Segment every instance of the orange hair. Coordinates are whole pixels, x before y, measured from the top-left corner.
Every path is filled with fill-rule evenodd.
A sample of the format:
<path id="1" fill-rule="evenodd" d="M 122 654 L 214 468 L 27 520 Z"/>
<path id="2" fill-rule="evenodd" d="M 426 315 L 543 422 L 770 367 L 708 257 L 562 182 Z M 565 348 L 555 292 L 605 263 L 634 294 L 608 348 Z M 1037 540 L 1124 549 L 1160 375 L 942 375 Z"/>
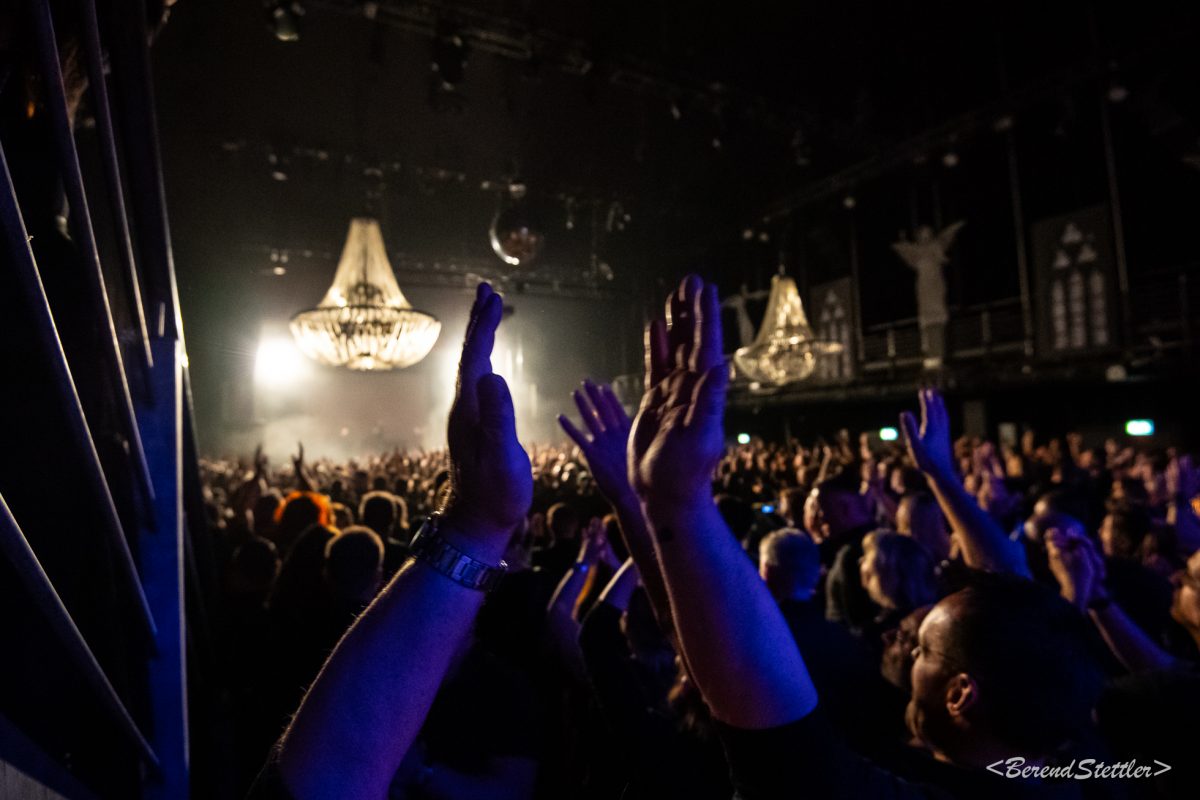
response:
<path id="1" fill-rule="evenodd" d="M 305 497 L 311 501 L 318 509 L 318 518 L 317 523 L 323 526 L 329 526 L 332 522 L 332 510 L 329 498 L 325 495 L 314 492 L 296 490 L 289 493 L 284 500 L 276 509 L 274 513 L 274 521 L 277 525 L 281 522 L 285 508 L 294 500 Z"/>

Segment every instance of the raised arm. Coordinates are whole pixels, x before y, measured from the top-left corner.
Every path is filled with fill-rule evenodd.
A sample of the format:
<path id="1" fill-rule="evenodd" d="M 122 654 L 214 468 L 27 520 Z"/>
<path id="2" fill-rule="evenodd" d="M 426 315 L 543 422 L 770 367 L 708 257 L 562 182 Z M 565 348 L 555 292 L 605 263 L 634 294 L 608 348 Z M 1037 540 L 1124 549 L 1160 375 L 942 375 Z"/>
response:
<path id="1" fill-rule="evenodd" d="M 935 389 L 925 389 L 920 391 L 921 421 L 919 425 L 911 412 L 901 414 L 901 423 L 910 455 L 927 479 L 944 513 L 959 536 L 965 563 L 974 568 L 1029 577 L 1029 571 L 1020 545 L 1010 540 L 998 522 L 982 509 L 975 498 L 967 492 L 955 469 L 948 417 L 942 397 Z"/>
<path id="2" fill-rule="evenodd" d="M 576 610 L 581 596 L 587 587 L 589 577 L 607 549 L 604 528 L 599 519 L 593 517 L 583 531 L 580 550 L 576 560 L 560 581 L 547 607 L 547 627 L 550 638 L 564 665 L 573 676 L 582 683 L 586 679 L 583 658 L 579 645 L 580 623 L 576 616 Z"/>
<path id="3" fill-rule="evenodd" d="M 816 693 L 781 611 L 714 506 L 710 479 L 724 449 L 722 418 L 728 373 L 723 361 L 719 303 L 716 288 L 691 275 L 668 300 L 669 325 L 656 320 L 648 337 L 649 381 L 630 437 L 629 462 L 631 481 L 645 508 L 669 596 L 678 637 L 691 673 L 716 718 L 739 729 L 762 729 L 798 720 L 809 714 L 816 706 Z"/>
<path id="4" fill-rule="evenodd" d="M 599 563 L 607 545 L 603 525 L 598 518 L 592 517 L 582 532 L 580 549 L 575 562 L 560 581 L 546 608 L 551 619 L 558 618 L 574 620 L 575 609 L 585 588 L 590 571 Z"/>
<path id="5" fill-rule="evenodd" d="M 580 449 L 602 494 L 614 509 L 625 544 L 640 574 L 656 616 L 664 631 L 669 633 L 672 625 L 666 589 L 640 502 L 630 483 L 627 466 L 627 451 L 631 422 L 610 386 L 585 381 L 582 388 L 575 391 L 574 396 L 586 433 L 577 428 L 566 416 L 559 415 L 559 424 Z"/>
<path id="6" fill-rule="evenodd" d="M 1050 569 L 1059 583 L 1062 596 L 1089 616 L 1114 656 L 1131 672 L 1169 668 L 1176 665 L 1176 659 L 1160 647 L 1111 599 L 1104 585 L 1105 572 L 1103 559 L 1091 541 L 1079 533 L 1054 528 L 1046 532 L 1046 545 Z"/>
<path id="7" fill-rule="evenodd" d="M 297 489 L 301 491 L 315 491 L 313 484 L 307 474 L 305 463 L 304 448 L 302 442 L 298 442 L 298 451 L 297 455 L 293 457 L 294 475 Z"/>
<path id="8" fill-rule="evenodd" d="M 1200 518 L 1197 514 L 1192 501 L 1200 495 L 1200 465 L 1196 464 L 1191 456 L 1183 455 L 1172 458 L 1168 465 L 1166 478 L 1170 497 L 1168 505 L 1168 520 L 1174 527 L 1180 551 L 1186 553 L 1190 553 L 1200 550 Z"/>
<path id="9" fill-rule="evenodd" d="M 454 653 L 468 633 L 485 594 L 448 577 L 425 560 L 418 559 L 405 565 L 341 640 L 307 694 L 279 747 L 279 771 L 286 786 L 298 800 L 332 797 L 376 800 L 387 795 L 388 786 L 422 724 Z M 511 396 L 503 379 L 491 372 L 490 355 L 502 309 L 500 297 L 486 283 L 479 286 L 469 322 L 460 365 L 457 392 L 448 427 L 453 493 L 437 531 L 450 546 L 483 563 L 499 563 L 512 531 L 527 510 L 532 496 L 531 463 L 517 440 Z"/>

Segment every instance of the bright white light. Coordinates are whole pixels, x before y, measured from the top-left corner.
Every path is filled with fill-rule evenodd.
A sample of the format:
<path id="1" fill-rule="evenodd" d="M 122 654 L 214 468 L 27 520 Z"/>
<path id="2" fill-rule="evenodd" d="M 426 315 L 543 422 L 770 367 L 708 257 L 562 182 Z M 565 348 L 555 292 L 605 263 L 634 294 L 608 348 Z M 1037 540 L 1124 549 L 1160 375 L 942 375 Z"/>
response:
<path id="1" fill-rule="evenodd" d="M 1130 436 L 1141 437 L 1154 435 L 1155 427 L 1153 420 L 1147 419 L 1131 419 L 1126 422 L 1125 427 L 1126 433 Z"/>
<path id="2" fill-rule="evenodd" d="M 879 436 L 882 441 L 897 441 L 899 434 L 897 429 L 893 427 L 884 427 L 879 430 Z"/>
<path id="3" fill-rule="evenodd" d="M 737 440 L 738 444 L 745 445 L 751 443 L 751 438 L 750 434 L 746 433 L 739 433 L 737 436 Z"/>
<path id="4" fill-rule="evenodd" d="M 254 375 L 256 383 L 266 386 L 281 387 L 291 385 L 303 374 L 305 366 L 302 356 L 289 339 L 281 338 L 267 338 L 260 342 L 256 355 Z"/>

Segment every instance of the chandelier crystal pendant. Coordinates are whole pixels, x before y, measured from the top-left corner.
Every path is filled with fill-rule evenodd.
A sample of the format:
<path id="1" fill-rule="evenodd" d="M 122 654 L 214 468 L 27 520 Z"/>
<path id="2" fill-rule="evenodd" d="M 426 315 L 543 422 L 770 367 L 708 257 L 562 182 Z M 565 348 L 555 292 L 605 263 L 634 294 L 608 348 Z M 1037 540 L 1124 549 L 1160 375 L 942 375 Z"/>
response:
<path id="1" fill-rule="evenodd" d="M 807 319 L 801 298 L 794 280 L 786 275 L 777 275 L 773 277 L 764 320 L 756 337 L 750 345 L 738 349 L 733 356 L 738 371 L 752 381 L 780 386 L 808 379 L 815 370 L 818 356 L 838 354 L 844 349 L 841 343 L 817 340 Z"/>
<path id="2" fill-rule="evenodd" d="M 401 291 L 387 256 L 378 221 L 367 218 L 356 218 L 351 221 L 347 238 L 332 284 L 317 307 L 297 313 L 291 320 L 290 328 L 298 347 L 304 354 L 322 364 L 362 371 L 381 371 L 410 366 L 419 362 L 429 353 L 439 336 L 442 324 L 431 315 L 413 308 Z"/>

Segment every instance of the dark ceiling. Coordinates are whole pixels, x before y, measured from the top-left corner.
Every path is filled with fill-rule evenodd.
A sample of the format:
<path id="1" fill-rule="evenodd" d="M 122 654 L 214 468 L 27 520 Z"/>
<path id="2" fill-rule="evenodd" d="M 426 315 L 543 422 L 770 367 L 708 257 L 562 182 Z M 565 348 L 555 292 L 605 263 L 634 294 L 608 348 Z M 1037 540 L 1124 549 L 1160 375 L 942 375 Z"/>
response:
<path id="1" fill-rule="evenodd" d="M 971 125 L 991 131 L 996 116 L 1023 109 L 1070 158 L 1089 159 L 1058 195 L 1030 189 L 1031 214 L 1062 213 L 1043 198 L 1071 207 L 1103 200 L 1104 184 L 1092 127 L 1078 141 L 1059 135 L 1095 107 L 1078 88 L 1133 76 L 1173 54 L 1196 52 L 1195 4 L 875 0 L 716 3 L 552 0 L 420 3 L 395 0 L 302 0 L 299 41 L 280 42 L 267 27 L 268 8 L 255 0 L 181 0 L 153 48 L 163 152 L 182 298 L 193 345 L 220 350 L 268 317 L 283 318 L 316 300 L 325 289 L 350 217 L 368 212 L 380 217 L 402 286 L 466 287 L 468 272 L 499 281 L 504 289 L 648 304 L 663 282 L 691 267 L 719 275 L 727 287 L 762 284 L 781 258 L 816 282 L 845 269 L 846 220 L 839 216 L 843 193 L 871 180 L 890 198 L 872 212 L 860 203 L 863 259 L 893 262 L 887 242 L 925 210 L 909 178 L 957 141 L 968 165 L 988 161 L 980 174 L 964 168 L 934 191 L 946 214 L 972 215 L 963 252 L 996 253 L 988 225 L 1011 234 L 1003 149 L 967 141 Z M 523 177 L 548 241 L 534 269 L 509 270 L 491 253 L 486 232 L 505 180 Z M 456 34 L 468 48 L 463 79 L 452 92 L 438 91 L 431 65 L 435 42 Z M 1188 79 L 1186 104 L 1170 103 L 1172 148 L 1194 146 L 1197 117 Z M 880 283 L 881 313 L 904 315 L 911 289 Z M 1067 162 L 1052 147 L 1022 168 L 1047 174 Z M 1003 277 L 976 294 L 1011 295 L 1013 270 L 1002 264 Z M 951 274 L 952 302 L 974 302 L 973 288 Z M 592 268 L 597 261 L 612 264 L 611 282 Z M 1027 126 L 1018 132 L 1032 141 L 1042 134 Z M 864 318 L 877 313 L 864 292 Z M 287 275 L 270 274 L 286 256 Z M 1168 157 L 1176 172 L 1182 152 Z"/>
<path id="2" fill-rule="evenodd" d="M 965 112 L 1035 89 L 1049 79 L 1102 61 L 1129 57 L 1193 32 L 1185 11 L 1153 12 L 1143 4 L 952 2 L 725 3 L 563 2 L 364 3 L 359 0 L 306 0 L 299 42 L 279 42 L 268 32 L 266 9 L 246 0 L 179 2 L 155 49 L 162 126 L 177 237 L 216 236 L 251 247 L 336 249 L 348 216 L 370 207 L 384 216 L 390 243 L 421 262 L 490 258 L 484 234 L 500 182 L 517 173 L 527 181 L 551 231 L 547 263 L 586 261 L 592 250 L 592 206 L 603 224 L 615 200 L 631 218 L 627 237 L 599 237 L 620 251 L 622 238 L 655 260 L 665 252 L 684 262 L 741 227 L 778 199 Z M 459 33 L 469 48 L 464 79 L 453 96 L 432 98 L 430 62 L 435 33 Z M 561 230 L 570 214 L 575 230 Z"/>

